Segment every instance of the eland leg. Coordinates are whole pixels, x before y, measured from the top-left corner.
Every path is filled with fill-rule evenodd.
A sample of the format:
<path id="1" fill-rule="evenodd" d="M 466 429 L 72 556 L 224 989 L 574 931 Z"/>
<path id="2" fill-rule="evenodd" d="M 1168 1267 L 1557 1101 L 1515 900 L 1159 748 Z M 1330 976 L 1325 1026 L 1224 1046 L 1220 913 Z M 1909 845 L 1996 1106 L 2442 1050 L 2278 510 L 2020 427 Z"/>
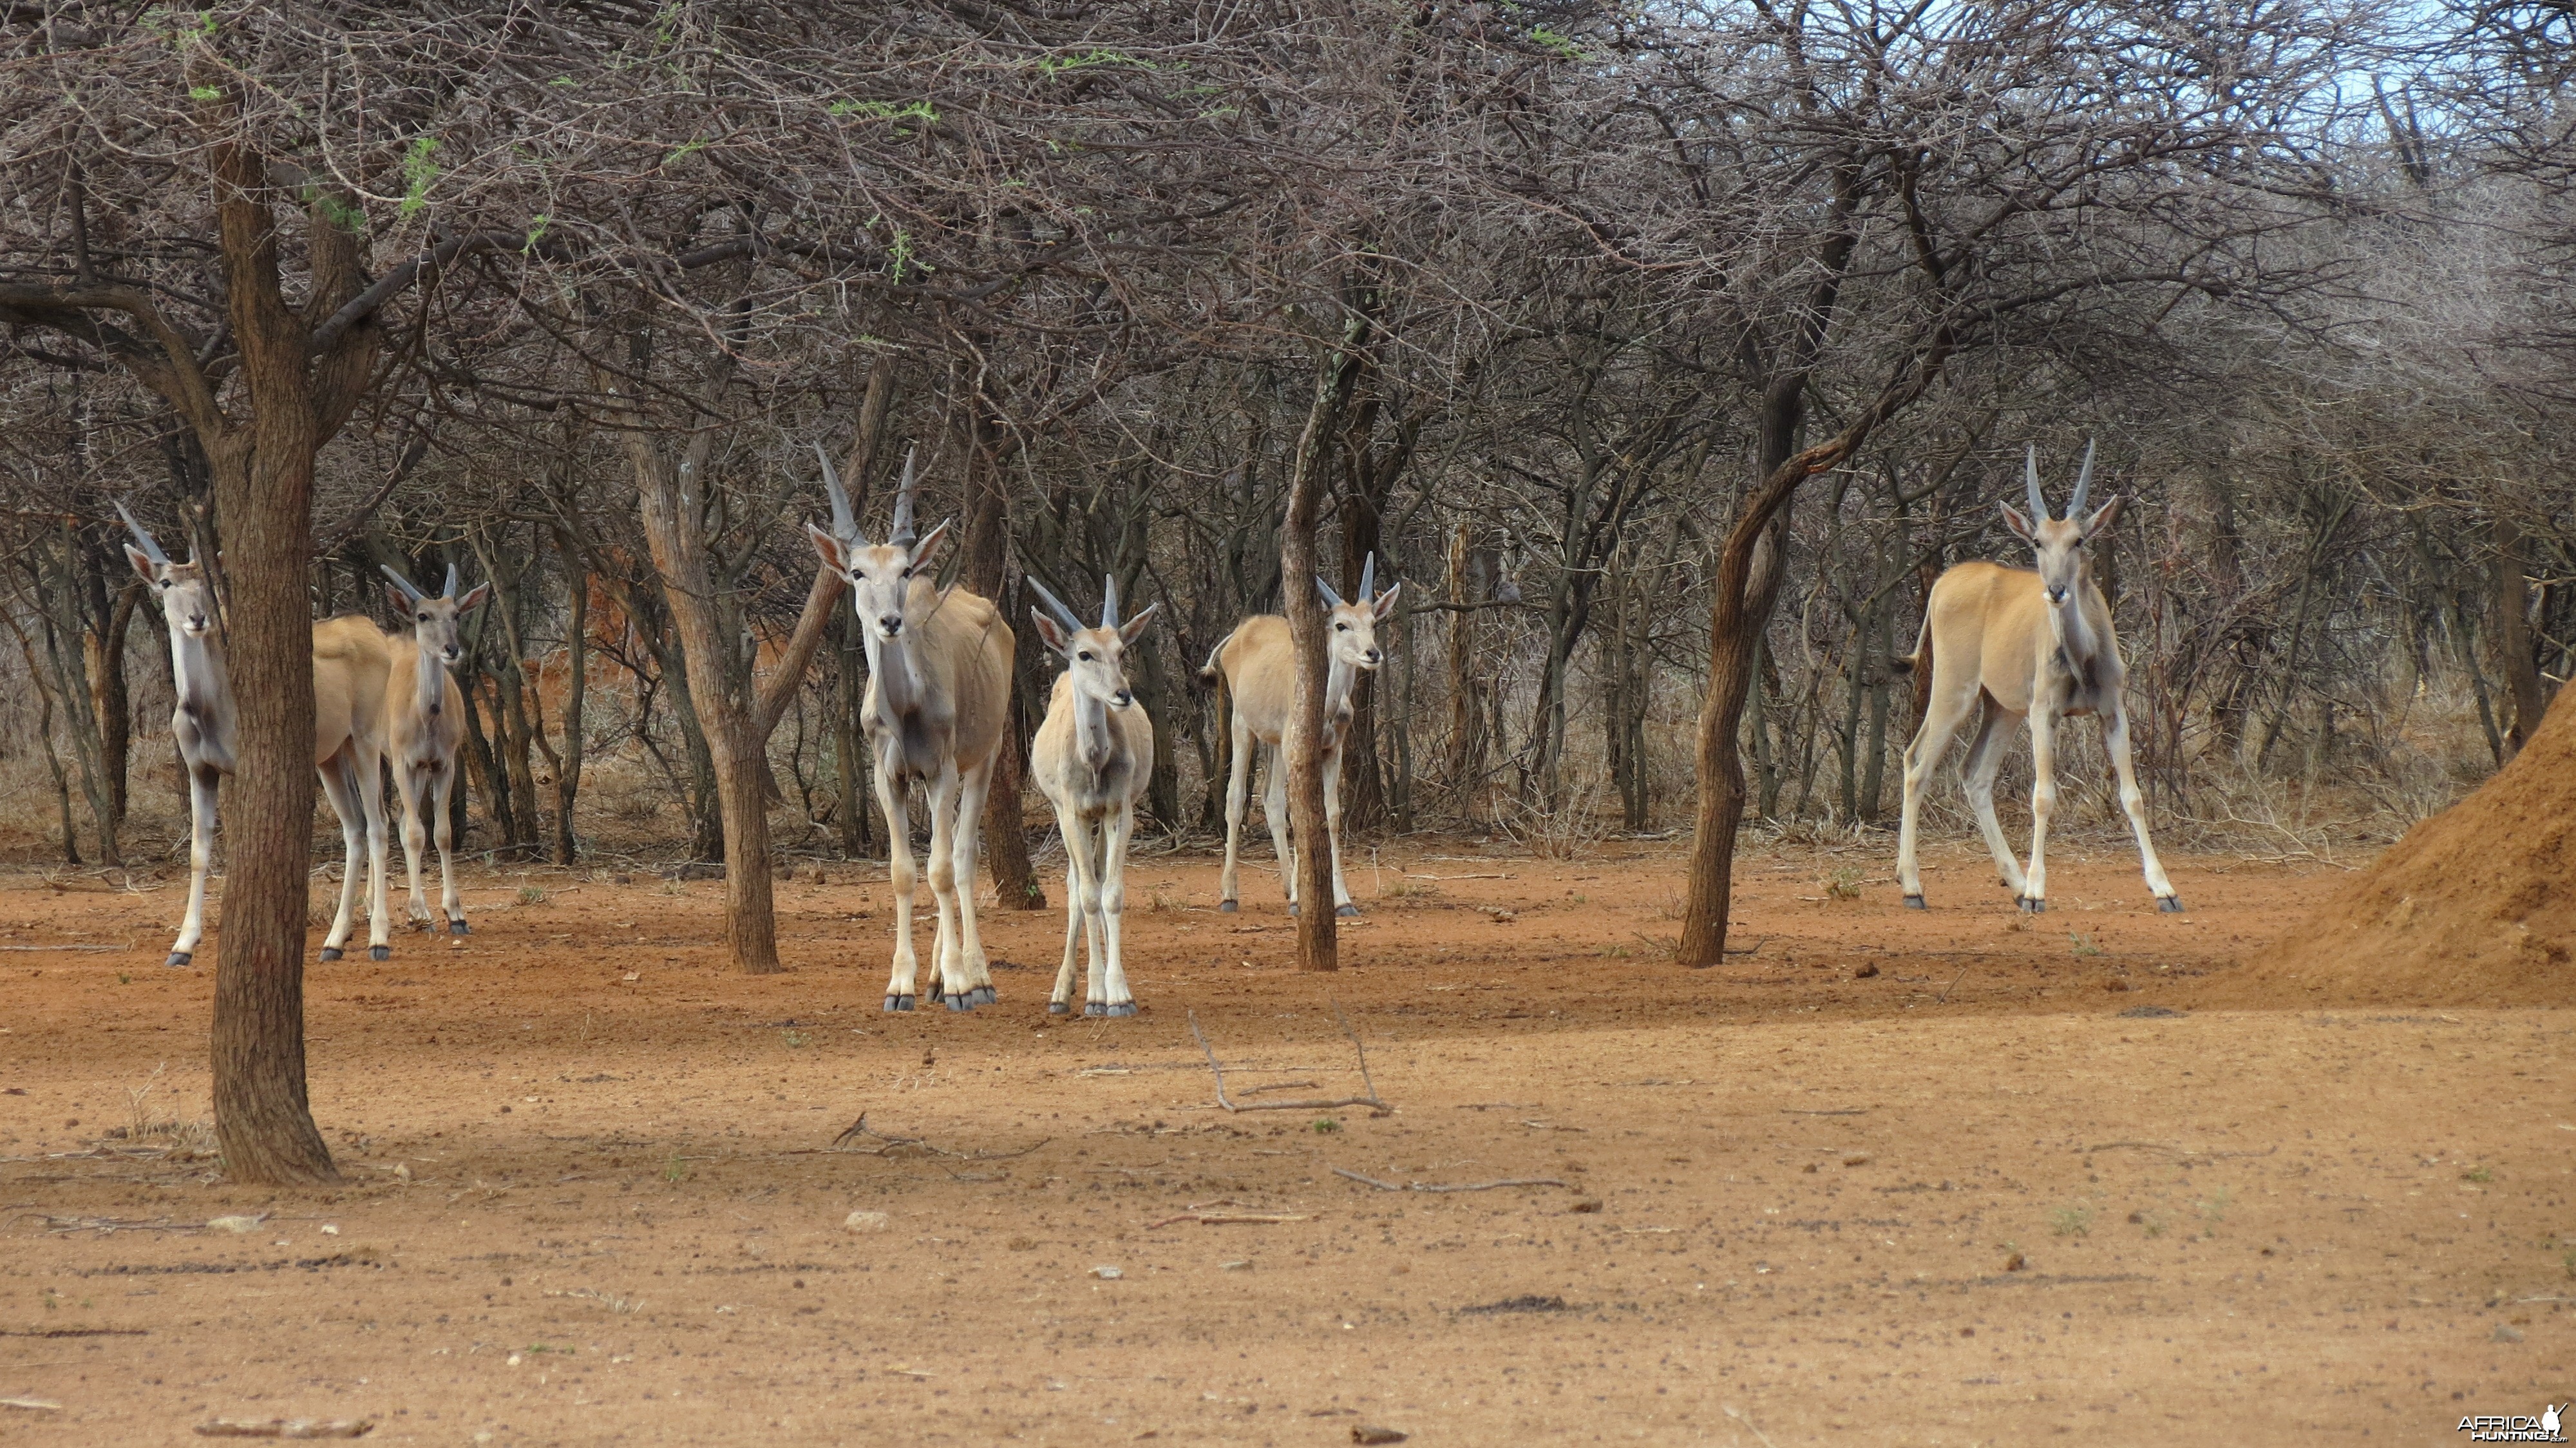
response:
<path id="1" fill-rule="evenodd" d="M 2005 712 L 1998 704 L 1986 701 L 1979 728 L 1962 763 L 1963 785 L 1982 836 L 1996 863 L 1999 881 L 2020 897 L 2025 882 L 2019 860 L 2014 857 L 1996 815 L 1994 788 L 2015 717 Z"/>
<path id="2" fill-rule="evenodd" d="M 420 799 L 424 787 L 419 766 L 407 762 L 397 765 L 394 774 L 403 809 L 402 837 L 408 885 L 407 916 L 419 928 L 426 929 L 430 916 L 421 884 L 421 862 L 428 846 Z"/>
<path id="3" fill-rule="evenodd" d="M 383 766 L 380 752 L 362 750 L 357 765 L 357 794 L 367 824 L 369 856 L 368 895 L 370 958 L 379 962 L 389 958 L 388 836 L 389 822 L 383 784 Z"/>
<path id="4" fill-rule="evenodd" d="M 1952 737 L 1981 698 L 1972 679 L 1967 690 L 1942 691 L 1937 680 L 1923 724 L 1905 751 L 1897 872 L 1904 903 L 1911 908 L 1925 908 L 1917 852 L 1922 795 L 1931 776 L 1949 750 Z"/>
<path id="5" fill-rule="evenodd" d="M 346 745 L 316 769 L 322 788 L 341 825 L 344 841 L 344 871 L 337 910 L 318 957 L 324 962 L 340 960 L 351 928 L 364 864 L 363 855 L 368 833 L 367 819 L 358 796 L 358 783 L 350 747 Z"/>
<path id="6" fill-rule="evenodd" d="M 1219 909 L 1221 913 L 1234 913 L 1239 909 L 1238 868 L 1240 844 L 1249 795 L 1249 781 L 1253 751 L 1258 747 L 1251 730 L 1237 717 L 1231 731 L 1232 752 L 1227 801 L 1227 844 L 1221 876 Z"/>
<path id="7" fill-rule="evenodd" d="M 212 766 L 198 765 L 190 769 L 191 841 L 191 881 L 184 922 L 165 964 L 176 969 L 189 966 L 204 932 L 205 901 L 216 822 L 219 773 Z"/>
<path id="8" fill-rule="evenodd" d="M 2029 715 L 2034 781 L 2031 803 L 2032 815 L 2032 847 L 2018 904 L 2026 913 L 2044 913 L 2046 888 L 2045 863 L 2046 837 L 2057 796 L 2054 774 L 2054 732 L 2058 716 L 2048 707 L 2044 689 Z"/>
<path id="9" fill-rule="evenodd" d="M 975 883 L 980 829 L 996 760 L 990 756 L 961 776 L 957 819 L 952 842 L 959 913 L 960 945 L 967 1004 L 973 1006 L 993 1003 L 998 998 L 990 973 L 989 960 L 979 934 Z"/>
<path id="10" fill-rule="evenodd" d="M 1088 829 L 1076 813 L 1060 806 L 1055 809 L 1066 856 L 1066 881 L 1065 885 L 1066 929 L 1061 962 L 1048 1007 L 1049 1014 L 1061 1015 L 1071 1013 L 1070 996 L 1076 968 L 1076 949 L 1084 924 L 1082 880 L 1088 871 Z"/>
<path id="11" fill-rule="evenodd" d="M 438 765 L 429 780 L 431 827 L 438 854 L 442 887 L 441 912 L 451 937 L 469 934 L 460 892 L 454 876 L 452 858 L 453 815 L 449 806 L 451 793 L 457 774 L 456 763 L 451 759 Z"/>
<path id="12" fill-rule="evenodd" d="M 962 782 L 953 760 L 945 762 L 928 787 L 932 835 L 929 847 L 929 880 L 934 897 L 936 916 L 933 963 L 933 999 L 943 1001 L 951 1011 L 966 1011 L 974 1008 L 962 960 L 954 851 L 959 825 L 956 808 Z"/>
<path id="13" fill-rule="evenodd" d="M 1103 1016 L 1133 1017 L 1138 1011 L 1124 975 L 1121 935 L 1124 894 L 1124 874 L 1134 826 L 1133 806 L 1130 801 L 1104 820 L 1103 864 L 1096 881 L 1098 887 L 1091 907 L 1095 942 L 1101 947 L 1094 961 L 1090 1000 L 1099 1002 Z M 1086 1014 L 1093 1008 L 1087 1000 Z"/>
<path id="14" fill-rule="evenodd" d="M 1298 908 L 1297 873 L 1289 830 L 1288 780 L 1283 748 L 1273 746 L 1267 749 L 1264 764 L 1266 771 L 1264 805 L 1267 825 L 1272 837 L 1290 913 L 1295 914 Z"/>
<path id="15" fill-rule="evenodd" d="M 1339 835 L 1342 808 L 1339 786 L 1343 753 L 1338 741 L 1322 760 L 1323 788 L 1336 914 L 1345 917 L 1356 917 L 1361 913 L 1351 899 L 1344 877 Z"/>
<path id="16" fill-rule="evenodd" d="M 887 831 L 889 880 L 895 914 L 895 949 L 883 1009 L 888 1012 L 909 1012 L 915 1008 L 917 997 L 917 957 L 913 943 L 916 873 L 910 830 L 907 791 L 898 772 L 902 763 L 900 753 L 880 750 L 874 775 L 874 786 Z"/>
<path id="17" fill-rule="evenodd" d="M 2104 742 L 2117 778 L 2121 803 L 2131 825 L 2141 855 L 2144 877 L 2162 913 L 2178 913 L 2184 908 L 2162 865 L 2149 836 L 2143 792 L 2136 781 L 2125 712 L 2115 695 L 2112 709 L 2105 719 Z"/>

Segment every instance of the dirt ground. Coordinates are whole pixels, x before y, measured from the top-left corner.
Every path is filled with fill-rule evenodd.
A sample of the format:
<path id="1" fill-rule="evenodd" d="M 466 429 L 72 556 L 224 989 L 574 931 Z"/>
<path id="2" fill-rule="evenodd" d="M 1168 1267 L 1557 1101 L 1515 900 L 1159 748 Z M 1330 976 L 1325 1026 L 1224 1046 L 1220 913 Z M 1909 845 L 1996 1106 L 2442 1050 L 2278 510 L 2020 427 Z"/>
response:
<path id="1" fill-rule="evenodd" d="M 398 935 L 394 960 L 314 966 L 309 976 L 312 1102 L 349 1184 L 310 1196 L 234 1188 L 132 1124 L 205 1116 L 210 972 L 161 968 L 181 891 L 109 892 L 97 877 L 0 877 L 0 1390 L 60 1407 L 0 1407 L 3 1442 L 177 1444 L 210 1418 L 371 1417 L 376 1442 L 1349 1443 L 1364 1424 L 1428 1445 L 1914 1443 L 2458 1442 L 2464 1414 L 2532 1414 L 2576 1396 L 2576 1103 L 2569 1100 L 2571 1007 L 2320 1012 L 2303 998 L 2222 1010 L 2197 1004 L 2334 878 L 2233 856 L 2170 861 L 2190 914 L 2158 916 L 2124 851 L 2060 847 L 2050 914 L 2025 921 L 1968 849 L 1932 855 L 1930 914 L 1899 911 L 1885 851 L 1772 848 L 1743 862 L 1734 963 L 1686 973 L 1662 957 L 1678 929 L 1679 843 L 1631 843 L 1556 862 L 1449 841 L 1359 854 L 1344 972 L 1301 976 L 1273 874 L 1247 869 L 1245 913 L 1216 914 L 1211 860 L 1151 855 L 1133 866 L 1127 932 L 1138 1019 L 1052 1021 L 1043 1012 L 1061 916 L 985 913 L 1003 999 L 976 1014 L 881 1014 L 890 921 L 882 870 L 852 865 L 779 891 L 787 975 L 749 980 L 719 968 L 719 884 L 538 869 L 474 874 L 466 942 Z M 1339 1002 L 1389 1105 L 1224 1112 L 1187 1017 L 1194 1011 L 1241 1106 L 1359 1094 Z"/>

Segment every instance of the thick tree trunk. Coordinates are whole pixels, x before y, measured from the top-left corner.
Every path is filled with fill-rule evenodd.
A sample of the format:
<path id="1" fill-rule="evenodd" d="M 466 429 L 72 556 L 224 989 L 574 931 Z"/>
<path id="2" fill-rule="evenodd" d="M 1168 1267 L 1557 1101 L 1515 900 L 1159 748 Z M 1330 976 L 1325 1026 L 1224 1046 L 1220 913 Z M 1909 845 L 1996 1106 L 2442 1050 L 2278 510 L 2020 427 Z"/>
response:
<path id="1" fill-rule="evenodd" d="M 833 722 L 837 796 L 837 823 L 846 859 L 865 858 L 869 854 L 868 799 L 865 772 L 869 766 L 859 723 L 865 689 L 864 652 L 856 621 L 846 610 L 837 614 L 840 640 L 837 656 L 838 696 Z"/>
<path id="2" fill-rule="evenodd" d="M 735 965 L 746 974 L 778 974 L 769 832 L 765 802 L 766 768 L 759 740 L 740 698 L 747 662 L 737 659 L 714 585 L 699 514 L 704 465 L 711 450 L 703 433 L 675 464 L 648 435 L 630 431 L 626 442 L 638 484 L 639 514 L 682 648 L 689 694 L 712 766 L 722 823 L 728 944 Z"/>
<path id="3" fill-rule="evenodd" d="M 1477 614 L 1474 607 L 1469 525 L 1462 521 L 1454 525 L 1448 547 L 1446 597 L 1450 605 L 1447 645 L 1451 716 L 1446 765 L 1453 810 L 1472 819 L 1481 787 L 1486 755 L 1481 705 L 1484 700 L 1473 670 L 1477 639 Z"/>

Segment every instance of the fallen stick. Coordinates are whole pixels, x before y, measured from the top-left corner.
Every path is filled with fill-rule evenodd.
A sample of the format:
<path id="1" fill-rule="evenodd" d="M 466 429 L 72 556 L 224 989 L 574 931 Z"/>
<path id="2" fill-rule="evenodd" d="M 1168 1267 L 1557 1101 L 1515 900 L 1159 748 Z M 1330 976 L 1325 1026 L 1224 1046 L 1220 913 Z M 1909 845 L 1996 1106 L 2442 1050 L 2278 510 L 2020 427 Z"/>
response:
<path id="1" fill-rule="evenodd" d="M 1300 1080 L 1289 1082 L 1273 1083 L 1251 1087 L 1240 1093 L 1246 1096 L 1281 1090 L 1304 1088 L 1314 1088 L 1319 1084 L 1312 1080 Z"/>
<path id="2" fill-rule="evenodd" d="M 1438 1184 L 1414 1182 L 1399 1183 L 1386 1181 L 1335 1166 L 1332 1171 L 1337 1175 L 1383 1190 L 1437 1193 L 1485 1191 L 1499 1188 L 1549 1186 L 1562 1188 L 1568 1185 L 1559 1179 L 1501 1179 L 1488 1182 L 1464 1184 Z"/>
<path id="3" fill-rule="evenodd" d="M 1252 1213 L 1185 1213 L 1147 1224 L 1147 1231 L 1181 1222 L 1194 1222 L 1204 1225 L 1243 1224 L 1275 1224 L 1305 1221 L 1311 1219 L 1307 1214 L 1291 1213 L 1272 1214 Z"/>
<path id="4" fill-rule="evenodd" d="M 105 952 L 128 950 L 133 948 L 132 943 L 124 945 L 94 944 L 24 945 L 10 945 L 0 946 L 0 950 L 16 952 L 61 952 L 72 951 Z"/>
<path id="5" fill-rule="evenodd" d="M 1839 1109 L 1796 1109 L 1782 1108 L 1782 1114 L 1788 1114 L 1835 1117 L 1865 1115 L 1867 1108 Z"/>
<path id="6" fill-rule="evenodd" d="M 0 1398 L 0 1407 L 27 1411 L 52 1412 L 62 1411 L 62 1405 L 57 1402 L 30 1397 Z"/>
<path id="7" fill-rule="evenodd" d="M 354 1439 L 369 1433 L 375 1425 L 372 1419 L 337 1420 L 287 1419 L 259 1421 L 218 1419 L 195 1426 L 194 1430 L 199 1436 L 230 1438 L 271 1438 L 301 1440 L 345 1438 Z"/>
<path id="8" fill-rule="evenodd" d="M 1960 972 L 1936 999 L 1936 1004 L 1945 1003 L 1948 996 L 1960 981 L 1964 979 L 1967 967 L 1963 966 Z"/>
<path id="9" fill-rule="evenodd" d="M 1218 1106 L 1230 1113 L 1260 1110 L 1318 1110 L 1363 1105 L 1380 1114 L 1390 1114 L 1395 1109 L 1378 1095 L 1367 1067 L 1364 1045 L 1336 1001 L 1332 1002 L 1337 1023 L 1354 1045 L 1367 1094 L 1362 1096 L 1258 1103 L 1244 1103 L 1233 1100 L 1226 1093 L 1222 1069 L 1204 1032 L 1196 1020 L 1194 1011 L 1188 1012 L 1188 1023 L 1194 1037 L 1200 1045 L 1214 1078 Z"/>

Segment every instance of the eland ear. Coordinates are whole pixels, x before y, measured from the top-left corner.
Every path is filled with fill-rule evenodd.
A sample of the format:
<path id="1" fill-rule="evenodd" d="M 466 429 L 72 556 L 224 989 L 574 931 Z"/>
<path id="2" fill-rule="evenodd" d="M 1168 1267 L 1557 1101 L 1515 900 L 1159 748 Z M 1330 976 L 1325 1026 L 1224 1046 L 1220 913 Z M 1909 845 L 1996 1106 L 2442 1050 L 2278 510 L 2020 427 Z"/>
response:
<path id="1" fill-rule="evenodd" d="M 1393 615 L 1402 586 L 1400 581 L 1391 585 L 1376 598 L 1374 606 L 1376 621 L 1383 622 Z"/>
<path id="2" fill-rule="evenodd" d="M 1029 611 L 1041 639 L 1050 649 L 1061 654 L 1070 650 L 1071 638 L 1059 623 L 1050 617 L 1038 605 L 1031 605 Z"/>
<path id="3" fill-rule="evenodd" d="M 2125 503 L 2125 497 L 2116 495 L 2081 523 L 2081 534 L 2088 539 L 2100 532 L 2107 531 L 2116 523 Z"/>
<path id="4" fill-rule="evenodd" d="M 953 529 L 954 518 L 943 522 L 912 544 L 910 550 L 911 566 L 917 572 L 934 557 Z"/>
<path id="5" fill-rule="evenodd" d="M 823 564 L 837 575 L 845 573 L 847 568 L 840 540 L 828 531 L 809 521 L 804 526 L 816 552 Z"/>
<path id="6" fill-rule="evenodd" d="M 127 543 L 123 550 L 136 574 L 147 584 L 159 582 L 156 564 L 148 555 L 135 545 Z"/>
<path id="7" fill-rule="evenodd" d="M 2030 520 L 2008 502 L 1998 502 L 2008 528 L 2026 541 L 2036 542 L 2034 531 Z"/>
<path id="8" fill-rule="evenodd" d="M 1117 628 L 1123 645 L 1131 647 L 1137 642 L 1162 606 L 1159 601 L 1149 605 Z"/>
<path id="9" fill-rule="evenodd" d="M 490 592 L 492 585 L 488 582 L 478 584 L 456 601 L 459 615 L 470 612 L 481 604 Z"/>
<path id="10" fill-rule="evenodd" d="M 414 606 L 414 602 L 410 594 L 398 583 L 388 582 L 385 586 L 387 596 L 396 610 L 408 618 Z"/>

